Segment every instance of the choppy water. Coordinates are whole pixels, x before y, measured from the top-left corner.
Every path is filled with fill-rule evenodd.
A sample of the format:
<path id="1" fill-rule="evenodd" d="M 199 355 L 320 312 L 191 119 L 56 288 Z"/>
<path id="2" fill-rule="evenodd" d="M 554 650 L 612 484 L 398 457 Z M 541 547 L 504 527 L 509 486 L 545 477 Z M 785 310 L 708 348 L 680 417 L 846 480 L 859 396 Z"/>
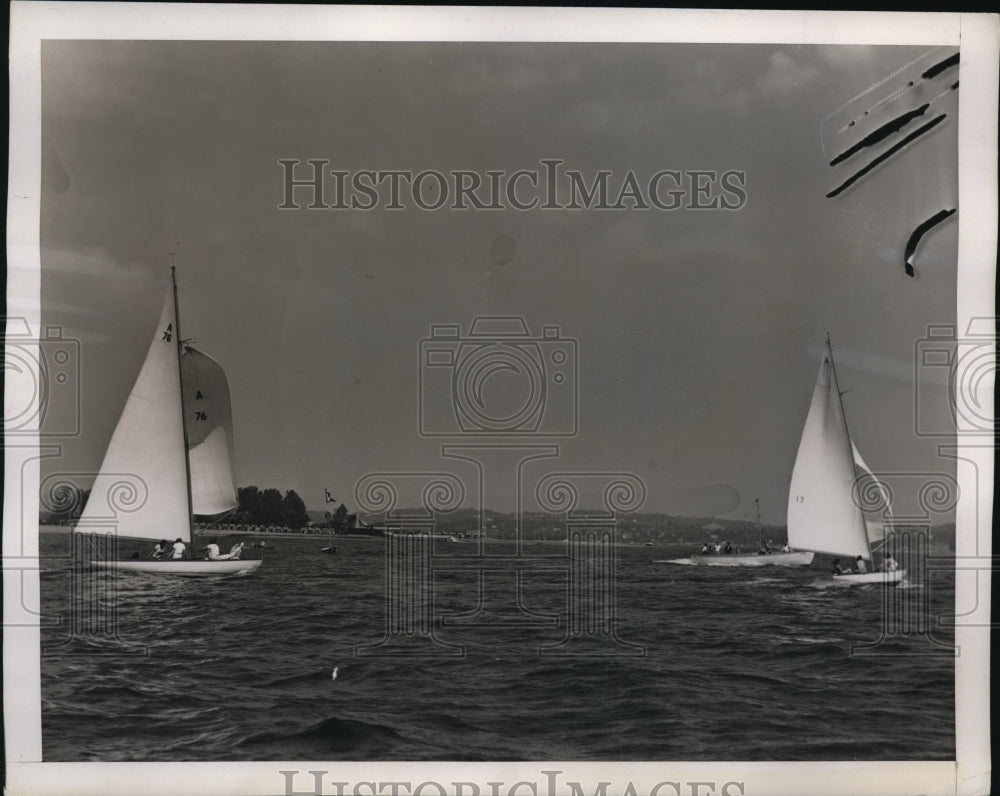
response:
<path id="1" fill-rule="evenodd" d="M 40 544 L 49 564 L 42 575 L 43 612 L 64 622 L 43 630 L 42 695 L 44 758 L 49 761 L 323 760 L 749 760 L 954 759 L 954 659 L 923 636 L 889 637 L 868 656 L 851 655 L 852 645 L 872 644 L 881 636 L 884 594 L 881 587 L 832 587 L 819 561 L 810 570 L 691 567 L 655 562 L 691 551 L 673 548 L 621 547 L 617 554 L 617 642 L 583 628 L 572 643 L 557 647 L 567 634 L 567 574 L 557 569 L 523 576 L 521 618 L 501 626 L 511 615 L 493 590 L 480 594 L 477 574 L 434 569 L 432 617 L 438 644 L 418 636 L 356 656 L 356 647 L 375 644 L 387 634 L 385 542 L 342 539 L 337 556 L 320 555 L 321 539 L 278 539 L 259 572 L 249 577 L 208 580 L 119 575 L 113 601 L 107 593 L 80 638 L 69 638 L 71 594 L 96 593 L 111 584 L 108 573 L 85 572 L 74 582 L 68 562 L 69 536 L 45 533 Z M 947 573 L 895 595 L 911 608 L 924 601 L 934 615 L 952 615 L 953 577 Z M 101 636 L 109 607 L 116 607 L 118 642 Z M 527 547 L 528 555 L 565 555 L 564 544 Z M 385 650 L 417 646 L 417 657 L 388 657 Z M 947 644 L 954 637 L 946 627 L 934 627 L 934 637 Z M 468 544 L 435 551 L 471 555 Z M 414 627 L 412 616 L 395 619 L 403 630 Z M 539 645 L 557 649 L 539 656 Z"/>

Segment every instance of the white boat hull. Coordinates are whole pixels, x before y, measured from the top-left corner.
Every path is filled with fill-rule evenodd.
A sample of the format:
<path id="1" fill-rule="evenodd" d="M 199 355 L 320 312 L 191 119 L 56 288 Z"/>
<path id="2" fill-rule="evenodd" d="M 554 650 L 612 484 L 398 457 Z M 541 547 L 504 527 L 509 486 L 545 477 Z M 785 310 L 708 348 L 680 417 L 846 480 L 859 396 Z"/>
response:
<path id="1" fill-rule="evenodd" d="M 91 561 L 91 567 L 128 572 L 189 577 L 199 577 L 237 575 L 244 575 L 255 571 L 261 564 L 262 560 L 194 560 L 187 559 L 176 561 L 172 560 L 162 561 L 135 561 L 131 560 L 115 561 Z"/>
<path id="2" fill-rule="evenodd" d="M 849 585 L 877 585 L 896 586 L 905 578 L 906 570 L 901 569 L 891 572 L 874 572 L 861 574 L 857 573 L 841 575 L 832 575 L 834 583 Z"/>
<path id="3" fill-rule="evenodd" d="M 779 566 L 790 567 L 809 566 L 814 558 L 814 553 L 807 551 L 793 551 L 788 553 L 756 554 L 727 554 L 699 555 L 691 556 L 691 562 L 698 565 L 732 567 L 748 567 Z"/>

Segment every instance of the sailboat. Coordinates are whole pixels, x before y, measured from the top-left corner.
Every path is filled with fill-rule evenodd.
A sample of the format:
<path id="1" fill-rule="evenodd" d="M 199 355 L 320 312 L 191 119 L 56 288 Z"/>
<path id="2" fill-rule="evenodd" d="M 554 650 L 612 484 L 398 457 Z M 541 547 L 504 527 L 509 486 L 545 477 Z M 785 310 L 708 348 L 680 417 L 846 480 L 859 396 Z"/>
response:
<path id="1" fill-rule="evenodd" d="M 872 544 L 885 539 L 883 524 L 868 521 L 855 494 L 859 477 L 866 477 L 878 482 L 863 460 L 849 432 L 830 341 L 828 337 L 793 470 L 788 501 L 788 540 L 798 548 L 843 557 L 853 564 L 859 554 L 867 563 L 872 561 Z M 897 569 L 893 571 L 843 574 L 833 576 L 838 583 L 896 585 L 905 578 L 905 570 Z"/>
<path id="2" fill-rule="evenodd" d="M 765 546 L 763 538 L 763 527 L 761 523 L 760 514 L 759 500 L 755 499 L 757 511 L 757 524 L 760 537 L 758 552 L 748 554 L 720 552 L 712 554 L 692 555 L 689 560 L 696 565 L 737 567 L 742 566 L 760 567 L 765 566 L 781 566 L 790 567 L 809 566 L 813 559 L 814 553 L 810 551 L 792 550 L 786 551 L 769 551 Z"/>
<path id="3" fill-rule="evenodd" d="M 195 553 L 193 515 L 219 515 L 238 506 L 235 481 L 231 406 L 227 378 L 218 362 L 181 339 L 175 271 L 171 267 L 171 283 L 150 348 L 112 436 L 86 506 L 75 529 L 79 534 L 113 526 L 118 537 L 152 541 L 179 539 Z M 228 560 L 187 558 L 172 560 L 91 560 L 95 568 L 181 576 L 213 576 L 251 573 L 261 565 L 261 560 L 241 560 L 237 551 Z M 120 505 L 123 484 L 135 487 L 130 505 Z"/>

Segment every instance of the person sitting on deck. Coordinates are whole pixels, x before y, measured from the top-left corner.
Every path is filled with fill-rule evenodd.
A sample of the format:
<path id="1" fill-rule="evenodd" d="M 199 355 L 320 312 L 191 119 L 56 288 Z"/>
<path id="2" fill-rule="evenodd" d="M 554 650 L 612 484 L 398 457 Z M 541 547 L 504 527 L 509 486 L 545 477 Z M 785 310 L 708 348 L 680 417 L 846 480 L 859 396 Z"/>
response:
<path id="1" fill-rule="evenodd" d="M 151 556 L 153 560 L 161 560 L 167 549 L 167 544 L 166 540 L 160 540 L 153 548 Z"/>
<path id="2" fill-rule="evenodd" d="M 709 554 L 710 550 L 708 543 L 703 543 L 701 551 L 701 554 L 704 555 Z"/>
<path id="3" fill-rule="evenodd" d="M 182 559 L 186 548 L 186 546 L 181 538 L 177 538 L 173 544 L 171 558 L 175 560 Z"/>
<path id="4" fill-rule="evenodd" d="M 714 547 L 714 552 L 716 553 L 720 553 L 722 548 L 721 549 L 721 545 L 719 542 L 715 542 Z"/>
<path id="5" fill-rule="evenodd" d="M 855 559 L 856 570 L 858 574 L 867 574 L 867 568 L 865 563 L 861 555 L 857 555 Z"/>
<path id="6" fill-rule="evenodd" d="M 213 541 L 213 542 L 205 546 L 206 554 L 207 559 L 211 560 L 215 560 L 219 558 L 220 550 L 218 544 Z"/>
<path id="7" fill-rule="evenodd" d="M 888 572 L 893 572 L 898 570 L 898 564 L 889 552 L 884 553 L 883 567 L 883 571 Z"/>
<path id="8" fill-rule="evenodd" d="M 789 544 L 787 542 L 783 545 L 782 549 L 782 553 L 790 553 L 791 551 Z"/>
<path id="9" fill-rule="evenodd" d="M 832 573 L 834 576 L 841 575 L 850 574 L 851 570 L 844 570 L 840 565 L 840 559 L 834 559 L 832 567 Z"/>
<path id="10" fill-rule="evenodd" d="M 725 544 L 725 548 L 724 549 L 726 554 L 731 554 L 733 549 L 731 544 L 727 541 Z"/>

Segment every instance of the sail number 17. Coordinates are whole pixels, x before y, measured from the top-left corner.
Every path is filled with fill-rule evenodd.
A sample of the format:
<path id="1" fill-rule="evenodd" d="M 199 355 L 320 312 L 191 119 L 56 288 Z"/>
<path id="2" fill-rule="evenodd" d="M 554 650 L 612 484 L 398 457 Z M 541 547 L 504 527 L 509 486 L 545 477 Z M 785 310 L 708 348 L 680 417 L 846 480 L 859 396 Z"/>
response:
<path id="1" fill-rule="evenodd" d="M 796 502 L 799 503 L 803 503 L 805 499 L 803 496 L 799 495 L 800 496 L 796 496 Z"/>

